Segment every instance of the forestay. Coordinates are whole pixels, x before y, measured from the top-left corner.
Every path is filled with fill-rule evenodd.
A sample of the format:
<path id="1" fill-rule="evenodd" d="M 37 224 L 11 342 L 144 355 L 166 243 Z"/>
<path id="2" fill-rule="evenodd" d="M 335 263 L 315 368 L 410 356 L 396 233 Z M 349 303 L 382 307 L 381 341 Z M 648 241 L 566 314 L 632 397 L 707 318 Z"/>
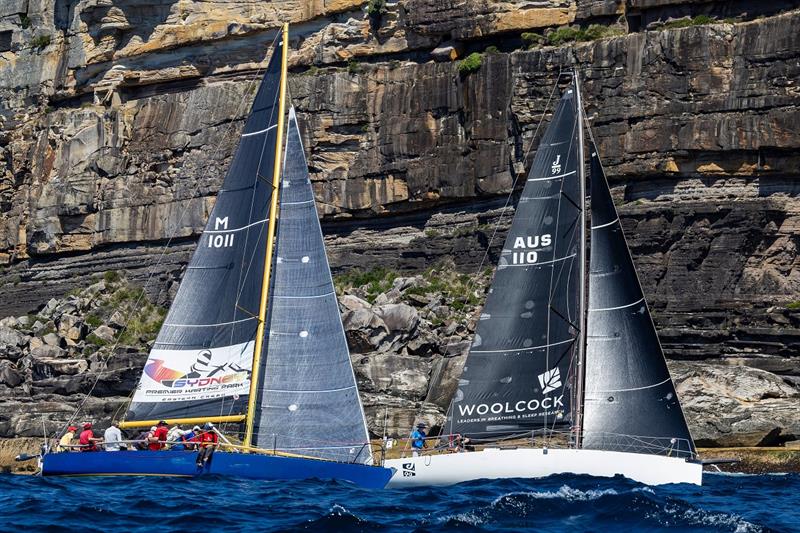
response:
<path id="1" fill-rule="evenodd" d="M 562 97 L 540 144 L 500 257 L 499 262 L 448 417 L 448 432 L 481 438 L 569 425 L 572 420 L 569 368 L 578 348 L 580 320 L 580 266 L 583 254 L 580 244 L 583 210 L 578 168 L 579 160 L 576 96 L 571 86 Z"/>
<path id="2" fill-rule="evenodd" d="M 367 431 L 329 267 L 305 157 L 293 107 L 289 114 L 285 160 L 280 193 L 277 239 L 269 306 L 265 357 L 262 362 L 262 386 L 256 415 L 255 442 L 258 447 L 340 461 L 372 463 Z"/>
<path id="3" fill-rule="evenodd" d="M 591 144 L 591 195 L 592 199 L 588 326 L 583 442 L 584 448 L 686 456 L 693 454 L 695 449 L 640 285 L 595 147 Z"/>
<path id="4" fill-rule="evenodd" d="M 240 142 L 196 250 L 188 266 L 176 296 L 149 356 L 126 418 L 130 421 L 226 416 L 244 413 L 247 405 L 260 292 L 264 265 L 266 230 L 270 199 L 277 113 L 277 89 L 280 77 L 280 52 L 273 54 L 245 125 Z"/>

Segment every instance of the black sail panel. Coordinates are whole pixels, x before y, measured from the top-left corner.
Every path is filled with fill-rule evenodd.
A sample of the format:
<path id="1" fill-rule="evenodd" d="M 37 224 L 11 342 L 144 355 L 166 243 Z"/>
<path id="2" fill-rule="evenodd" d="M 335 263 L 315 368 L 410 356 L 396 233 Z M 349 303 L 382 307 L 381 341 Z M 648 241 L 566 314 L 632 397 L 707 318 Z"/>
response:
<path id="1" fill-rule="evenodd" d="M 263 272 L 274 154 L 281 56 L 279 45 L 272 57 L 255 98 L 238 146 L 194 254 L 190 261 L 175 298 L 149 356 L 126 417 L 127 421 L 224 416 L 240 414 L 246 412 Z"/>
<path id="2" fill-rule="evenodd" d="M 572 420 L 572 412 L 569 375 L 571 363 L 577 351 L 580 322 L 580 268 L 582 257 L 580 242 L 583 215 L 578 166 L 579 160 L 576 96 L 572 87 L 562 97 L 540 144 L 516 211 L 486 302 L 477 325 L 475 336 L 448 417 L 447 431 L 477 438 L 491 438 L 499 435 L 568 426 Z"/>
<path id="3" fill-rule="evenodd" d="M 622 229 L 595 147 L 591 145 L 591 194 L 592 202 L 587 351 L 586 355 L 583 448 L 688 456 L 694 453 L 695 449 L 629 252 Z"/>
<path id="4" fill-rule="evenodd" d="M 372 463 L 366 426 L 327 257 L 304 152 L 294 110 L 289 111 L 284 171 L 282 176 L 276 247 L 269 306 L 269 326 L 265 356 L 262 360 L 260 396 L 255 421 L 255 444 L 260 447 L 331 460 Z"/>

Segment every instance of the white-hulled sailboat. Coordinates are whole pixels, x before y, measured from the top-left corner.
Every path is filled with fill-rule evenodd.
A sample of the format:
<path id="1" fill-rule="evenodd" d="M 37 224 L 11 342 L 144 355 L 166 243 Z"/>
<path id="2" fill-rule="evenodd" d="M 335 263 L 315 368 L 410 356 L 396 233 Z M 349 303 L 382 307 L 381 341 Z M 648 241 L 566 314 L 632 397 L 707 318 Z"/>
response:
<path id="1" fill-rule="evenodd" d="M 424 454 L 418 457 L 387 460 L 386 465 L 398 469 L 388 486 L 443 485 L 484 478 L 534 478 L 566 473 L 606 477 L 620 475 L 647 484 L 702 483 L 702 470 L 624 236 L 595 146 L 590 143 L 590 238 L 587 243 L 587 215 L 583 115 L 577 75 L 562 96 L 540 144 L 509 231 L 444 428 L 447 438 L 485 444 L 482 450 Z M 516 437 L 530 440 L 513 448 L 496 444 Z M 563 431 L 562 447 L 551 447 Z"/>
<path id="2" fill-rule="evenodd" d="M 204 231 L 164 323 L 150 353 L 122 428 L 150 427 L 163 420 L 170 424 L 239 424 L 243 431 L 243 442 L 222 447 L 204 467 L 195 464 L 195 454 L 170 450 L 42 454 L 43 475 L 154 475 L 191 476 L 214 474 L 269 480 L 314 478 L 347 480 L 366 487 L 383 488 L 393 470 L 374 465 L 365 420 L 348 351 L 294 109 L 286 110 L 288 26 L 284 26 L 244 127 L 238 147 Z M 284 145 L 284 125 L 288 115 L 288 130 Z"/>

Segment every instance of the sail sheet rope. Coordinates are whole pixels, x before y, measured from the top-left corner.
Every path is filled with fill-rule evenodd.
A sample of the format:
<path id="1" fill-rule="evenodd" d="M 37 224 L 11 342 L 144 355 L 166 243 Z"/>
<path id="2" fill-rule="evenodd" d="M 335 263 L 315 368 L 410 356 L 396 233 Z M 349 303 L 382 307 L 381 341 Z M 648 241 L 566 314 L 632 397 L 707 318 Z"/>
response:
<path id="1" fill-rule="evenodd" d="M 178 234 L 191 202 L 186 202 L 182 208 L 173 229 L 164 245 L 158 258 L 150 267 L 142 290 L 127 316 L 123 327 L 110 349 L 107 356 L 100 361 L 100 367 L 90 388 L 76 407 L 68 420 L 49 436 L 50 439 L 54 438 L 71 425 L 82 411 L 84 406 L 95 390 L 101 378 L 107 370 L 108 362 L 114 355 L 120 339 L 126 331 L 134 312 L 138 309 L 154 275 L 166 255 L 167 251 Z M 244 105 L 252 93 L 254 84 L 260 83 L 262 72 L 266 67 L 260 66 L 244 91 L 237 105 L 235 116 L 240 116 Z M 230 122 L 222 136 L 223 141 L 228 138 L 234 130 L 235 122 Z M 212 160 L 216 160 L 225 142 L 219 142 L 214 150 Z M 205 178 L 210 170 L 210 166 L 206 166 L 201 173 L 200 178 Z M 274 48 L 281 32 L 277 32 L 269 48 Z"/>

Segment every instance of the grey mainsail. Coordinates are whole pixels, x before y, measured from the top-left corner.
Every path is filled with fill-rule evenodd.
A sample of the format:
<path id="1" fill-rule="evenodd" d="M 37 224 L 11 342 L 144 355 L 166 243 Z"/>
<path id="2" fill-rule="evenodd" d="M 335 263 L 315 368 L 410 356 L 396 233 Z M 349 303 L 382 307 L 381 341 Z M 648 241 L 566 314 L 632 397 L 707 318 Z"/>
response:
<path id="1" fill-rule="evenodd" d="M 571 383 L 568 377 L 579 346 L 581 317 L 580 292 L 580 267 L 583 257 L 581 230 L 584 221 L 579 166 L 579 129 L 575 88 L 571 86 L 563 94 L 540 144 L 502 251 L 500 259 L 448 417 L 447 432 L 479 438 L 488 438 L 504 434 L 569 426 L 572 421 Z"/>
<path id="2" fill-rule="evenodd" d="M 279 45 L 269 63 L 243 130 L 239 144 L 195 252 L 187 268 L 178 291 L 150 354 L 126 417 L 128 421 L 217 417 L 241 414 L 246 411 L 264 261 L 274 153 L 278 87 L 281 69 Z"/>
<path id="3" fill-rule="evenodd" d="M 255 442 L 258 447 L 334 460 L 367 463 L 372 461 L 367 431 L 329 267 L 305 157 L 293 107 L 289 114 L 284 171 L 280 187 L 278 224 L 272 286 L 269 298 L 268 328 L 265 352 L 260 373 L 262 386 L 256 415 Z"/>
<path id="4" fill-rule="evenodd" d="M 591 144 L 591 195 L 592 201 L 588 323 L 585 382 L 583 448 L 690 456 L 696 451 L 690 434 L 629 252 L 618 216 L 595 147 Z"/>

